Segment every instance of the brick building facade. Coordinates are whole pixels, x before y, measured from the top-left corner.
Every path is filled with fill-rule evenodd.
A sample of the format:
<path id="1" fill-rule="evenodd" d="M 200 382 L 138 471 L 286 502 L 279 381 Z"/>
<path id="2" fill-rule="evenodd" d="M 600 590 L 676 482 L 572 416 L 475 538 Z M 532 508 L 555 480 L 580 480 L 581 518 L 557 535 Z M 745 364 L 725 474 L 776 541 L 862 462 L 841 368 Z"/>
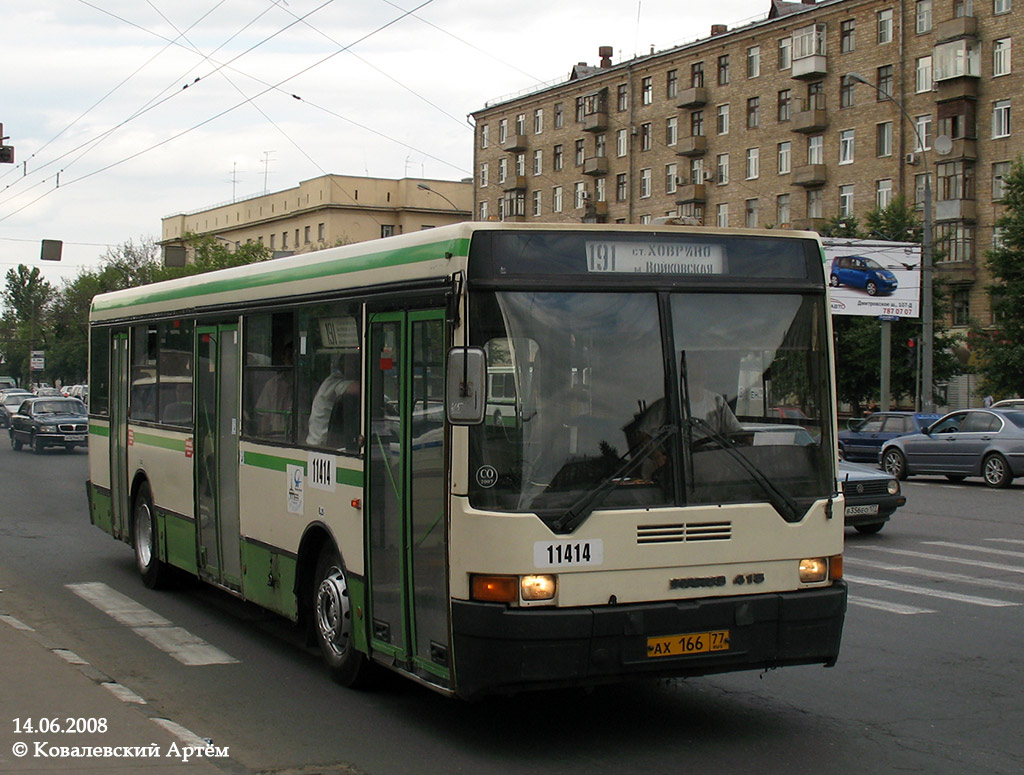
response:
<path id="1" fill-rule="evenodd" d="M 1001 179 L 1024 146 L 1011 121 L 1013 103 L 1024 104 L 1020 69 L 1012 66 L 1012 41 L 1024 20 L 1024 0 L 841 0 L 776 2 L 765 19 L 731 30 L 716 24 L 707 38 L 613 65 L 610 47 L 601 47 L 599 66 L 576 65 L 565 82 L 490 104 L 473 114 L 476 122 L 474 204 L 476 218 L 534 221 L 648 222 L 663 216 L 685 216 L 708 226 L 818 228 L 833 216 L 861 215 L 901 193 L 921 206 L 925 174 L 932 174 L 936 242 L 945 255 L 935 269 L 953 284 L 952 327 L 991 323 L 984 254 L 997 237 L 993 223 L 1000 215 Z"/>

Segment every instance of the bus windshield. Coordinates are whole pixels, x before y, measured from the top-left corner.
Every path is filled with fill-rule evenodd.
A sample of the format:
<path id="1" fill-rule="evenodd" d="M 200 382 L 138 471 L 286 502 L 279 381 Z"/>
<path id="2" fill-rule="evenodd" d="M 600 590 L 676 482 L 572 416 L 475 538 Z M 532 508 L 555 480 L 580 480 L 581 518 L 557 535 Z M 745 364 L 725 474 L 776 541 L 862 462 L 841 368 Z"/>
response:
<path id="1" fill-rule="evenodd" d="M 789 521 L 797 521 L 810 503 L 831 493 L 831 430 L 823 411 L 830 405 L 824 299 L 795 293 L 674 293 L 634 292 L 584 292 L 478 291 L 471 313 L 474 343 L 484 347 L 495 387 L 489 391 L 486 423 L 471 430 L 471 502 L 476 508 L 535 512 L 554 529 L 579 522 L 565 519 L 567 510 L 625 508 L 768 501 Z M 796 501 L 802 507 L 790 514 L 776 503 Z"/>

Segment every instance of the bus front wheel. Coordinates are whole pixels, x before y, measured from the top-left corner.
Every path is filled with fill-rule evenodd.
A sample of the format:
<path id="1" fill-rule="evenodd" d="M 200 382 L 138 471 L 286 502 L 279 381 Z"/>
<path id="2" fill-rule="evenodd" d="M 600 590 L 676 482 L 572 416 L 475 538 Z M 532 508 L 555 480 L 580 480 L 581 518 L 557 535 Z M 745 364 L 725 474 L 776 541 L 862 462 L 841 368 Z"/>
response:
<path id="1" fill-rule="evenodd" d="M 339 684 L 350 687 L 357 687 L 365 684 L 369 667 L 363 654 L 357 650 L 353 641 L 353 628 L 352 607 L 343 566 L 337 551 L 332 546 L 324 546 L 317 563 L 313 596 L 313 621 L 314 635 L 332 678 Z"/>

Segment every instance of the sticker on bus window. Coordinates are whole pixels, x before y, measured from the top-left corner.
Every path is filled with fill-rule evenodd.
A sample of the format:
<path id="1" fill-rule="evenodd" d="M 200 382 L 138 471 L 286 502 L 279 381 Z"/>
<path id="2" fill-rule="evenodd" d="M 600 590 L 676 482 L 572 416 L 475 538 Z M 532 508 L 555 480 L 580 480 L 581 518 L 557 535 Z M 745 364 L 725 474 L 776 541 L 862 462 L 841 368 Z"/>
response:
<path id="1" fill-rule="evenodd" d="M 288 484 L 287 497 L 287 509 L 289 513 L 302 515 L 304 511 L 304 472 L 302 466 L 288 464 L 286 467 L 286 472 Z"/>

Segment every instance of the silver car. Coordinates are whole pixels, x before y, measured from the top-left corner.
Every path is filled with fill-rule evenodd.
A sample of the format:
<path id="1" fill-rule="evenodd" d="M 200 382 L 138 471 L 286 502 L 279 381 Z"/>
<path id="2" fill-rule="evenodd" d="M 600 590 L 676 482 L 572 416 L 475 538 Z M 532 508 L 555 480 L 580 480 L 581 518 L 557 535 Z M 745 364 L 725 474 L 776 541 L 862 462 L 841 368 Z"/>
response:
<path id="1" fill-rule="evenodd" d="M 943 474 L 952 481 L 960 481 L 969 476 L 981 476 L 990 487 L 1008 487 L 1014 477 L 1024 475 L 1024 410 L 988 409 L 968 409 L 947 414 L 920 433 L 888 440 L 880 451 L 880 462 L 884 470 L 901 480 L 915 474 Z"/>

